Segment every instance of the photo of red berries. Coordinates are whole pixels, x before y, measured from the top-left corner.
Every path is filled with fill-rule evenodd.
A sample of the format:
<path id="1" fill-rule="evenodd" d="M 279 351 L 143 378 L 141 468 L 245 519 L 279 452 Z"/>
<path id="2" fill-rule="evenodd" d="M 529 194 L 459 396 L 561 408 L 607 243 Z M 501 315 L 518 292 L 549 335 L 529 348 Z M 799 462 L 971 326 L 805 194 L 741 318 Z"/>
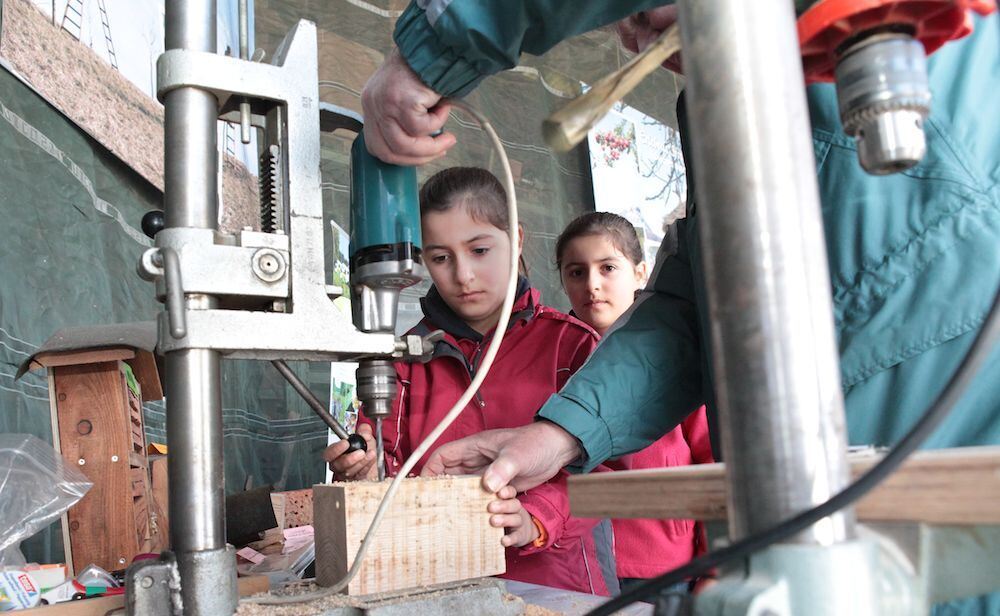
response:
<path id="1" fill-rule="evenodd" d="M 615 167 L 620 160 L 628 160 L 630 164 L 638 166 L 635 143 L 635 127 L 633 123 L 627 120 L 622 120 L 613 129 L 597 133 L 595 140 L 598 145 L 605 164 L 609 167 Z"/>

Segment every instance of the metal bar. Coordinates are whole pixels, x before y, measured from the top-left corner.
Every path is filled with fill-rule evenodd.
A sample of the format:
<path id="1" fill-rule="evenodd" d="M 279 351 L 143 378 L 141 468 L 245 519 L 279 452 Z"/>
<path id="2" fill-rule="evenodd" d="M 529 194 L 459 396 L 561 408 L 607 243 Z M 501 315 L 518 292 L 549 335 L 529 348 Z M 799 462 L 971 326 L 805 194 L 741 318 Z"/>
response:
<path id="1" fill-rule="evenodd" d="M 309 406 L 340 439 L 348 440 L 350 436 L 346 430 L 333 416 L 309 388 L 291 369 L 284 360 L 272 360 L 272 364 Z"/>
<path id="2" fill-rule="evenodd" d="M 833 323 L 832 302 L 803 78 L 792 3 L 787 0 L 680 0 L 680 14 L 700 232 L 710 316 L 714 375 L 729 488 L 731 537 L 740 538 L 768 527 L 825 500 L 847 483 L 845 422 Z M 795 538 L 797 542 L 828 545 L 853 536 L 853 512 L 842 512 L 815 525 Z"/>
<path id="3" fill-rule="evenodd" d="M 240 59 L 249 61 L 249 25 L 248 0 L 240 0 L 238 9 L 239 17 L 239 47 Z M 251 140 L 251 110 L 249 102 L 243 101 L 239 105 L 240 117 L 241 141 L 245 144 L 249 144 Z"/>
<path id="4" fill-rule="evenodd" d="M 201 349 L 168 353 L 166 367 L 167 429 L 170 448 L 169 469 L 171 479 L 169 504 L 170 516 L 171 545 L 177 553 L 217 549 L 225 547 L 222 437 L 223 433 L 220 390 L 220 364 L 217 352 Z"/>
<path id="5" fill-rule="evenodd" d="M 171 544 L 178 556 L 185 613 L 200 615 L 232 613 L 236 607 L 235 576 L 235 557 L 226 547 L 225 534 L 223 440 L 220 364 L 220 353 L 206 349 L 190 349 L 166 353 L 167 434 L 171 450 L 169 461 Z M 218 102 L 213 94 L 190 86 L 170 91 L 164 98 L 165 124 L 164 196 L 166 227 L 216 229 L 218 213 L 217 170 L 217 130 Z M 173 0 L 165 4 L 165 48 L 211 52 L 216 52 L 216 2 L 212 0 Z M 217 303 L 210 296 L 190 295 L 185 299 L 187 311 L 211 309 Z"/>

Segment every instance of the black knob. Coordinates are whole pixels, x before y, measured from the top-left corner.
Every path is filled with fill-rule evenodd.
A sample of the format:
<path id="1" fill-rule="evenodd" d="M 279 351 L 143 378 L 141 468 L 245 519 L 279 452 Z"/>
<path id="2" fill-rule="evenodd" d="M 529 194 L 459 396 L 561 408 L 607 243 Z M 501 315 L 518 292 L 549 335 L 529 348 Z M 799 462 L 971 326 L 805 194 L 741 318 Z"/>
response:
<path id="1" fill-rule="evenodd" d="M 361 436 L 355 433 L 350 435 L 348 438 L 349 447 L 345 454 L 357 451 L 367 451 L 367 444 L 365 439 Z"/>
<path id="2" fill-rule="evenodd" d="M 152 239 L 161 230 L 165 227 L 165 216 L 163 210 L 151 210 L 144 215 L 141 221 L 141 228 L 145 235 Z"/>

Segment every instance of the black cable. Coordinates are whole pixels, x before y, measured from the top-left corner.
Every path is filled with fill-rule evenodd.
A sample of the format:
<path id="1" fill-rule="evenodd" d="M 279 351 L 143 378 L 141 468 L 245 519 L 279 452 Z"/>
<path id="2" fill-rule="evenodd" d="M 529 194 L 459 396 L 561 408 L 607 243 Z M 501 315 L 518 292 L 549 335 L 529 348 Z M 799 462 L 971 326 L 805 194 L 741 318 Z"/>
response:
<path id="1" fill-rule="evenodd" d="M 689 579 L 729 561 L 747 557 L 751 554 L 783 540 L 850 505 L 859 499 L 898 468 L 901 463 L 927 439 L 952 410 L 989 355 L 1000 334 L 1000 289 L 998 289 L 987 317 L 970 349 L 940 395 L 904 437 L 875 466 L 844 489 L 823 503 L 774 526 L 730 545 L 697 558 L 682 566 L 650 580 L 588 612 L 585 616 L 608 616 L 632 603 L 654 594 L 663 588 Z"/>

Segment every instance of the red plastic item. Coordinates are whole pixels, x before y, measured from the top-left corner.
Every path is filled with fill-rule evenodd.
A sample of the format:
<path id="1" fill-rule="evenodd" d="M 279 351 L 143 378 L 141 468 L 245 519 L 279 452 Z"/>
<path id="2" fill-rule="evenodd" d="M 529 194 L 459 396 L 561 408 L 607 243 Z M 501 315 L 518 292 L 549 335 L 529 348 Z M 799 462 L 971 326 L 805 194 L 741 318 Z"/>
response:
<path id="1" fill-rule="evenodd" d="M 964 37 L 974 29 L 970 10 L 985 16 L 997 9 L 997 0 L 820 0 L 799 17 L 797 24 L 805 75 L 808 83 L 833 81 L 838 49 L 846 40 L 860 32 L 891 24 L 912 28 L 915 38 L 923 44 L 928 55 L 949 41 Z"/>

